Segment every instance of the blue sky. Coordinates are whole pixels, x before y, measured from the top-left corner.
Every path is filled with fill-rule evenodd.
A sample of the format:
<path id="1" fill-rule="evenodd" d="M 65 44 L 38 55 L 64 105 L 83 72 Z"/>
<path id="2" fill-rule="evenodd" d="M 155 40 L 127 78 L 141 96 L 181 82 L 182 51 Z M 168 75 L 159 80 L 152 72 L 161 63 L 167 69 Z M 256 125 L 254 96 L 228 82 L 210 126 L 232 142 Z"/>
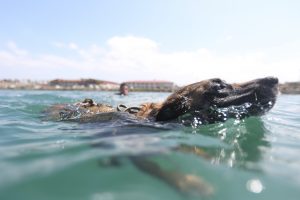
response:
<path id="1" fill-rule="evenodd" d="M 203 79 L 214 77 L 219 77 L 232 82 L 240 81 L 269 75 L 278 76 L 282 82 L 300 80 L 300 1 L 286 1 L 267 0 L 263 1 L 219 0 L 204 1 L 200 0 L 100 0 L 73 1 L 69 0 L 45 0 L 41 1 L 33 0 L 20 1 L 14 0 L 0 0 L 0 78 L 13 78 L 43 80 L 47 80 L 55 78 L 95 78 L 120 82 L 130 80 L 155 80 L 161 79 L 174 81 L 179 84 L 185 84 Z"/>

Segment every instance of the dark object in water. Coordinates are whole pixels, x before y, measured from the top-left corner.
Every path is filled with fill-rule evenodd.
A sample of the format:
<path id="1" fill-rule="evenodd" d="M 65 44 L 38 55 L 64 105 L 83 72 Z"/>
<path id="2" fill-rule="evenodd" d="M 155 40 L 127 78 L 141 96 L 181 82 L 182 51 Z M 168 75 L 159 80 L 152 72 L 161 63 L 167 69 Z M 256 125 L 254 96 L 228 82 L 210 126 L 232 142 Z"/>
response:
<path id="1" fill-rule="evenodd" d="M 49 108 L 46 113 L 48 119 L 77 121 L 86 122 L 106 121 L 118 117 L 117 112 L 125 112 L 130 114 L 138 119 L 148 119 L 154 121 L 171 121 L 178 120 L 183 123 L 196 119 L 200 124 L 207 123 L 213 123 L 227 120 L 229 118 L 236 118 L 240 119 L 245 117 L 262 115 L 271 109 L 275 104 L 278 91 L 278 79 L 273 77 L 265 77 L 267 78 L 256 79 L 245 83 L 237 84 L 229 84 L 218 78 L 206 80 L 185 86 L 172 94 L 162 103 L 145 103 L 137 107 L 127 107 L 121 104 L 115 108 L 109 105 L 95 103 L 92 99 L 86 99 L 82 102 L 70 105 L 55 105 Z"/>
<path id="2" fill-rule="evenodd" d="M 155 118 L 158 121 L 165 121 L 175 119 L 186 114 L 194 115 L 203 118 L 206 122 L 211 123 L 221 121 L 225 118 L 218 117 L 219 112 L 213 112 L 217 110 L 234 106 L 236 107 L 242 106 L 244 110 L 247 114 L 244 116 L 262 115 L 271 109 L 275 103 L 278 90 L 278 79 L 273 77 L 265 77 L 267 78 L 256 79 L 245 83 L 237 84 L 229 84 L 219 78 L 206 80 L 186 86 L 169 96 L 159 109 Z M 231 118 L 236 116 L 227 116 Z"/>
<path id="3" fill-rule="evenodd" d="M 146 103 L 136 107 L 127 108 L 124 104 L 114 108 L 108 105 L 100 104 L 95 103 L 92 99 L 86 99 L 82 102 L 70 105 L 55 105 L 49 108 L 45 113 L 49 119 L 55 120 L 83 122 L 93 122 L 112 121 L 116 119 L 126 120 L 128 118 L 132 117 L 137 120 L 144 119 L 163 122 L 176 120 L 184 124 L 195 124 L 212 123 L 226 120 L 229 118 L 242 118 L 254 115 L 262 115 L 271 109 L 275 103 L 278 90 L 278 79 L 273 77 L 267 77 L 240 84 L 229 84 L 220 79 L 211 79 L 195 83 L 184 87 L 172 94 L 162 103 Z M 171 171 L 165 170 L 145 156 L 128 156 L 132 163 L 140 170 L 152 176 L 160 179 L 182 193 L 190 194 L 193 193 L 202 196 L 209 196 L 213 194 L 214 188 L 200 177 L 192 174 L 186 174 L 176 171 Z M 185 152 L 193 152 L 198 155 L 203 156 L 207 156 L 201 150 L 184 146 L 180 146 L 175 150 Z M 120 165 L 119 159 L 115 158 L 106 164 L 118 166 Z M 109 147 L 102 143 L 100 146 Z"/>

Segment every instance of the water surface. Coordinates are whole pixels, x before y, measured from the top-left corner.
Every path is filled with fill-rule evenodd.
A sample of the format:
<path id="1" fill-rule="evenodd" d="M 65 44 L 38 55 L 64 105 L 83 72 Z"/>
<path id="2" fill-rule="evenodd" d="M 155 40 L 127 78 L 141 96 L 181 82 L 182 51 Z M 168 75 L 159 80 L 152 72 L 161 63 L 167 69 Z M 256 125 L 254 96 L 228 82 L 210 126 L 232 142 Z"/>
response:
<path id="1" fill-rule="evenodd" d="M 244 120 L 229 120 L 224 123 L 219 123 L 194 127 L 170 123 L 141 123 L 123 120 L 116 120 L 112 122 L 91 123 L 57 122 L 43 120 L 41 113 L 50 105 L 58 103 L 70 103 L 79 101 L 87 97 L 92 98 L 98 102 L 106 103 L 115 106 L 121 103 L 131 106 L 144 102 L 152 102 L 161 101 L 167 97 L 169 93 L 132 93 L 127 97 L 118 96 L 110 92 L 38 91 L 17 91 L 1 90 L 0 99 L 0 199 L 89 199 L 93 200 L 156 199 L 276 199 L 299 199 L 300 193 L 300 96 L 294 95 L 280 95 L 274 109 L 263 117 L 251 117 Z M 183 174 L 190 174 L 198 177 L 214 189 L 213 195 L 207 196 L 193 192 L 180 192 L 164 181 L 140 169 L 133 163 L 132 158 L 141 158 L 150 161 L 165 170 Z"/>

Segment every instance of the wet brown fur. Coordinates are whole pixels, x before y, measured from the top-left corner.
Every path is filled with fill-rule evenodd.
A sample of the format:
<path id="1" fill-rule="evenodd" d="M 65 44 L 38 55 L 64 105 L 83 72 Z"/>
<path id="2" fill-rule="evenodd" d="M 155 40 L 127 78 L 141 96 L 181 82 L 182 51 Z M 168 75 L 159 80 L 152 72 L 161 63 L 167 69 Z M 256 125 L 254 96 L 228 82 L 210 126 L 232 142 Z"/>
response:
<path id="1" fill-rule="evenodd" d="M 166 121 L 175 119 L 184 114 L 196 111 L 205 111 L 211 106 L 224 107 L 232 105 L 238 105 L 247 102 L 257 102 L 259 97 L 261 101 L 270 99 L 275 102 L 278 85 L 278 78 L 267 77 L 266 78 L 258 79 L 240 84 L 229 84 L 217 78 L 206 80 L 191 84 L 181 88 L 172 94 L 162 103 L 145 103 L 139 106 L 140 107 L 134 112 L 127 111 L 134 115 L 139 118 L 150 119 L 154 121 Z M 118 110 L 109 105 L 97 104 L 91 99 L 86 99 L 82 102 L 74 104 L 74 105 L 87 110 L 82 117 L 91 117 L 95 114 L 110 112 L 117 112 Z M 51 108 L 56 111 L 63 108 L 60 104 Z"/>

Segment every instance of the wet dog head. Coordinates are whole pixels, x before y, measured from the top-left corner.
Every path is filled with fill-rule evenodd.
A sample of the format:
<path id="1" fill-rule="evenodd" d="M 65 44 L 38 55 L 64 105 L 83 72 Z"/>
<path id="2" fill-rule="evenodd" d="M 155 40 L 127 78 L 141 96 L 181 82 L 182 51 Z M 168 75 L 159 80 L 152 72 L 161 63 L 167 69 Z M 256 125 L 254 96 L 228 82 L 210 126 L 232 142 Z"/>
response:
<path id="1" fill-rule="evenodd" d="M 265 78 L 257 79 L 241 84 L 229 84 L 220 79 L 211 79 L 199 82 L 186 86 L 169 96 L 163 104 L 156 117 L 156 121 L 163 121 L 175 119 L 186 114 L 198 115 L 206 121 L 209 122 L 222 121 L 223 116 L 219 117 L 222 110 L 227 109 L 227 113 L 223 112 L 226 118 L 239 113 L 234 111 L 242 110 L 246 116 L 253 115 L 261 115 L 263 114 L 272 108 L 275 102 L 278 91 L 278 79 L 273 77 L 267 77 Z"/>

